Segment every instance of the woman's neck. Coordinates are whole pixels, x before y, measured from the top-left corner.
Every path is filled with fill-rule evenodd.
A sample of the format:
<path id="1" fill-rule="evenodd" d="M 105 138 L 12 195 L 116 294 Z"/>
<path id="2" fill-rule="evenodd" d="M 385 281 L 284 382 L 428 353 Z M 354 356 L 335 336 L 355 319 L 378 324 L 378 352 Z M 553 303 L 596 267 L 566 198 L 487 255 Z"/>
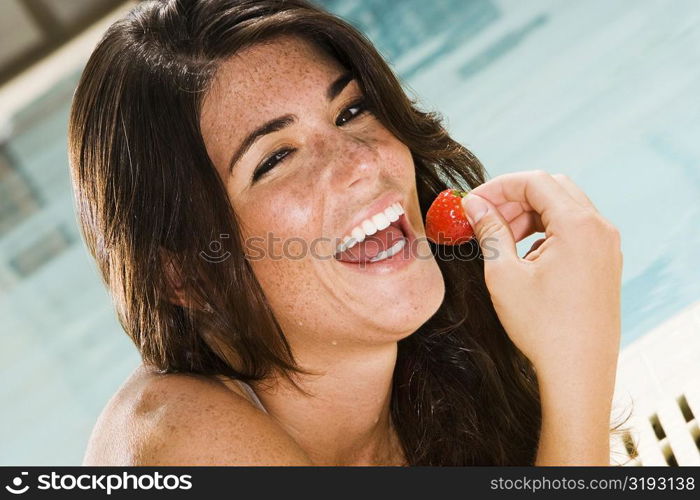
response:
<path id="1" fill-rule="evenodd" d="M 255 385 L 256 392 L 267 410 L 306 452 L 316 465 L 397 465 L 403 462 L 403 453 L 390 417 L 390 402 L 393 374 L 397 353 L 397 343 L 393 342 L 369 348 L 349 348 L 333 344 L 296 358 L 300 367 L 321 375 L 300 375 L 297 382 L 300 387 L 308 392 L 309 396 L 300 393 L 286 379 L 277 377 Z"/>

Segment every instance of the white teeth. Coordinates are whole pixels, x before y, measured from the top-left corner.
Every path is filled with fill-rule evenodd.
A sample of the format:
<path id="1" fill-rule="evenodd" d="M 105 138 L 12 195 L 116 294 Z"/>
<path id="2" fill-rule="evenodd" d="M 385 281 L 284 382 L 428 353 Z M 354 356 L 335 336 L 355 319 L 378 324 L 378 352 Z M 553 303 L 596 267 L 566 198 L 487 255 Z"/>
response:
<path id="1" fill-rule="evenodd" d="M 377 232 L 377 227 L 371 220 L 367 219 L 361 223 L 361 226 L 366 235 L 372 235 Z"/>
<path id="2" fill-rule="evenodd" d="M 398 201 L 388 207 L 382 212 L 375 214 L 371 217 L 362 221 L 359 225 L 352 229 L 351 234 L 343 237 L 342 242 L 336 247 L 336 253 L 341 253 L 353 247 L 364 240 L 366 236 L 370 236 L 381 230 L 386 229 L 391 223 L 396 221 L 404 213 L 404 209 Z M 392 251 L 393 247 L 384 252 L 380 253 L 375 259 L 381 256 L 383 253 Z"/>
<path id="3" fill-rule="evenodd" d="M 353 240 L 357 243 L 362 242 L 365 238 L 365 232 L 359 227 L 355 227 L 352 232 L 351 236 Z"/>
<path id="4" fill-rule="evenodd" d="M 404 237 L 390 248 L 377 254 L 374 258 L 370 259 L 370 262 L 375 262 L 389 258 L 398 253 L 404 246 L 406 241 Z"/>
<path id="5" fill-rule="evenodd" d="M 354 246 L 354 242 L 353 238 L 346 236 L 343 240 L 341 244 L 337 247 L 337 252 L 342 252 L 348 249 L 350 246 Z"/>
<path id="6" fill-rule="evenodd" d="M 386 214 L 390 223 L 395 221 L 398 220 L 399 216 L 398 212 L 397 212 L 393 206 L 391 206 L 386 209 L 384 213 Z"/>
<path id="7" fill-rule="evenodd" d="M 383 212 L 376 214 L 372 217 L 372 222 L 374 223 L 378 230 L 382 230 L 387 228 L 390 224 L 389 218 Z"/>

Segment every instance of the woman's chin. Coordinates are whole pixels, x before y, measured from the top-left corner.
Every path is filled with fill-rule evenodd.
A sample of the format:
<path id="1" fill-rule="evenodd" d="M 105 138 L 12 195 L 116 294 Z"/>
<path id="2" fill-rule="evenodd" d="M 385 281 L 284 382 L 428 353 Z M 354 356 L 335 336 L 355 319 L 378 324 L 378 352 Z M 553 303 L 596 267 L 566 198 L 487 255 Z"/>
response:
<path id="1" fill-rule="evenodd" d="M 376 297 L 376 301 L 369 301 L 374 304 L 369 310 L 373 311 L 372 317 L 368 319 L 377 325 L 379 329 L 388 332 L 393 332 L 400 336 L 406 337 L 419 328 L 437 312 L 442 304 L 445 292 L 445 284 L 438 267 L 437 275 L 429 272 L 422 280 L 416 280 L 402 287 L 393 294 L 382 294 L 382 297 Z M 371 299 L 371 295 L 365 296 Z"/>

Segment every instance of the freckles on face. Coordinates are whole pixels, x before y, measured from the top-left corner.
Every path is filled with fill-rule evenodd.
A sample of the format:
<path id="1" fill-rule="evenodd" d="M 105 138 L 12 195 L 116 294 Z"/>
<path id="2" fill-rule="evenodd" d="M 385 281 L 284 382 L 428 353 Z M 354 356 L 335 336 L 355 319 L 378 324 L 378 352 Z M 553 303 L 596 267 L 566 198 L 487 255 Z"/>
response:
<path id="1" fill-rule="evenodd" d="M 362 90 L 357 81 L 341 78 L 348 73 L 340 64 L 307 41 L 291 37 L 281 37 L 265 43 L 253 45 L 222 63 L 202 105 L 201 128 L 207 151 L 225 185 L 238 220 L 251 266 L 275 315 L 290 339 L 296 335 L 318 340 L 339 330 L 359 338 L 373 331 L 405 331 L 431 316 L 442 297 L 442 281 L 436 262 L 417 262 L 407 271 L 381 277 L 363 277 L 334 260 L 335 248 L 356 218 L 372 203 L 390 194 L 401 201 L 414 232 L 422 234 L 422 224 L 415 182 L 415 172 L 411 152 L 368 111 L 361 111 Z M 239 157 L 229 175 L 229 163 L 249 133 L 280 117 L 293 117 L 283 126 L 270 128 Z M 303 323 L 305 332 L 295 334 L 294 327 Z M 342 82 L 333 97 L 330 91 L 336 82 Z"/>
<path id="2" fill-rule="evenodd" d="M 265 41 L 242 50 L 221 64 L 203 104 L 201 119 L 202 132 L 209 155 L 222 176 L 229 177 L 225 171 L 235 145 L 240 143 L 245 133 L 256 128 L 266 121 L 284 114 L 299 114 L 319 107 L 318 96 L 302 90 L 312 88 L 325 88 L 330 77 L 342 71 L 340 65 L 314 48 L 309 43 L 298 39 L 282 37 L 277 41 Z M 243 188 L 247 179 L 243 173 L 236 172 L 228 181 L 237 189 Z"/>
<path id="3" fill-rule="evenodd" d="M 314 213 L 308 196 L 313 187 L 313 176 L 296 176 L 294 181 L 281 184 L 260 183 L 253 189 L 252 177 L 255 166 L 277 149 L 277 143 L 291 137 L 284 131 L 261 137 L 239 160 L 229 176 L 229 161 L 245 135 L 271 119 L 290 114 L 301 116 L 307 111 L 319 108 L 318 95 L 310 96 L 305 88 L 325 88 L 328 79 L 343 70 L 330 59 L 322 64 L 309 65 L 309 60 L 318 60 L 318 56 L 309 44 L 300 40 L 283 38 L 279 41 L 265 42 L 240 51 L 221 65 L 204 102 L 201 117 L 202 134 L 210 157 L 225 183 L 233 208 L 242 224 L 242 231 L 246 237 L 267 237 L 270 233 L 280 238 L 305 237 Z M 297 132 L 293 137 L 295 142 L 306 137 Z M 299 124 L 293 124 L 290 130 L 298 132 Z"/>

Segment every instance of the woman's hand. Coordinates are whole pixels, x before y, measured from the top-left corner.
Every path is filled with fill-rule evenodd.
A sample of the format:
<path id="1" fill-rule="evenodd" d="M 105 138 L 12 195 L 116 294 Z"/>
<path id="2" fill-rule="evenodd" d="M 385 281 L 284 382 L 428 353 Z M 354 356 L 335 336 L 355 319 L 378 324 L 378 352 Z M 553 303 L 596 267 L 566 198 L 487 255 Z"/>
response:
<path id="1" fill-rule="evenodd" d="M 580 420 L 582 429 L 590 425 L 598 430 L 598 451 L 589 456 L 593 462 L 608 461 L 602 440 L 604 431 L 606 445 L 620 338 L 620 300 L 622 257 L 619 232 L 600 215 L 585 194 L 566 177 L 537 171 L 502 175 L 476 188 L 462 201 L 484 255 L 485 279 L 496 311 L 506 331 L 514 343 L 532 362 L 536 370 L 543 404 L 543 440 L 548 431 L 545 424 L 548 419 Z M 517 255 L 515 243 L 537 231 L 545 232 L 545 239 L 537 242 L 523 259 Z M 583 441 L 580 453 L 590 450 Z M 557 447 L 558 439 L 552 438 L 550 446 Z M 557 460 L 567 460 L 572 455 L 558 456 Z M 581 430 L 592 440 L 592 435 Z"/>

